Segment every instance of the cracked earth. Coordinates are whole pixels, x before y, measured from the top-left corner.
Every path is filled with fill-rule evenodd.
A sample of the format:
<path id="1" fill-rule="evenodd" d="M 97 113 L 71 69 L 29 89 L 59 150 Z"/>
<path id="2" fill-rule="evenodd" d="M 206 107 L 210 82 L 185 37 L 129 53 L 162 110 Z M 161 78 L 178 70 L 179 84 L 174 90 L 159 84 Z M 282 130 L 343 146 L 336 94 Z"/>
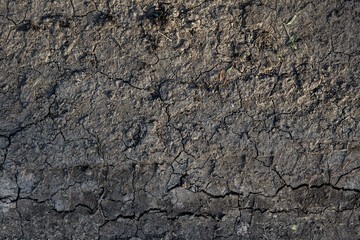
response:
<path id="1" fill-rule="evenodd" d="M 122 1 L 108 0 L 24 1 L 0 0 L 0 239 L 360 239 L 360 233 L 360 28 L 360 2 L 355 0 L 297 1 L 274 0 L 170 1 L 128 0 Z"/>

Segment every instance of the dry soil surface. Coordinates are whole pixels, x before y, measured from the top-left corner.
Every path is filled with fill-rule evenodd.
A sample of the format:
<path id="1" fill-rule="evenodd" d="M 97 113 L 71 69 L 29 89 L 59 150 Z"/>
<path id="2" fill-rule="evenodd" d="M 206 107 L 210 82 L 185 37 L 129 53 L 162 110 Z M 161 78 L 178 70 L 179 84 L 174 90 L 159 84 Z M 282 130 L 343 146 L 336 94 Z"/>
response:
<path id="1" fill-rule="evenodd" d="M 360 2 L 356 0 L 297 1 L 293 0 L 220 0 L 216 1 L 82 0 L 0 0 L 0 239 L 359 239 L 360 233 Z"/>

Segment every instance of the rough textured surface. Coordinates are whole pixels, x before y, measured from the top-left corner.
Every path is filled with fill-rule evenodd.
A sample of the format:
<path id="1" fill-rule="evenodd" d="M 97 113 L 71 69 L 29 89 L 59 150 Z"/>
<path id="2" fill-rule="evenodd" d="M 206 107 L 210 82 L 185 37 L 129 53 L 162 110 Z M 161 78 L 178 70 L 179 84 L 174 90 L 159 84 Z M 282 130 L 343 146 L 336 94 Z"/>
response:
<path id="1" fill-rule="evenodd" d="M 115 1 L 110 0 L 18 1 L 0 0 L 0 239 L 355 239 L 360 238 L 360 78 L 360 2 L 355 0 L 297 1 L 274 0 L 210 1 Z"/>

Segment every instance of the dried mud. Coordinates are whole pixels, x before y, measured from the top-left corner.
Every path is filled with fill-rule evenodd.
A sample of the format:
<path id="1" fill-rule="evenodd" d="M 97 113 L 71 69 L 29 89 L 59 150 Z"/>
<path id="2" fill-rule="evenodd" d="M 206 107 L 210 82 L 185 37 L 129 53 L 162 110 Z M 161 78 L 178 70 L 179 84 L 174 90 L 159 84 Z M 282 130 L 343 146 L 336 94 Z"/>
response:
<path id="1" fill-rule="evenodd" d="M 360 1 L 318 1 L 252 0 L 228 1 L 105 1 L 101 0 L 33 1 L 0 1 L 0 239 L 356 239 L 360 238 L 360 122 Z"/>

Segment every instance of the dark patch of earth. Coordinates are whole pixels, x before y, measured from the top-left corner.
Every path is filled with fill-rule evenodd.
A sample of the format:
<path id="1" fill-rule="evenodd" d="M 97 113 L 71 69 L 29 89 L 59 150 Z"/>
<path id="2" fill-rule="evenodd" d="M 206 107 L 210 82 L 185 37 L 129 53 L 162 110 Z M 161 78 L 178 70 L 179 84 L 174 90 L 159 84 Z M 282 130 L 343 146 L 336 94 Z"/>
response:
<path id="1" fill-rule="evenodd" d="M 110 0 L 24 1 L 0 0 L 0 239 L 356 239 L 360 238 L 360 108 L 360 2 L 355 0 L 297 1 L 274 0 L 204 1 L 115 1 Z"/>

